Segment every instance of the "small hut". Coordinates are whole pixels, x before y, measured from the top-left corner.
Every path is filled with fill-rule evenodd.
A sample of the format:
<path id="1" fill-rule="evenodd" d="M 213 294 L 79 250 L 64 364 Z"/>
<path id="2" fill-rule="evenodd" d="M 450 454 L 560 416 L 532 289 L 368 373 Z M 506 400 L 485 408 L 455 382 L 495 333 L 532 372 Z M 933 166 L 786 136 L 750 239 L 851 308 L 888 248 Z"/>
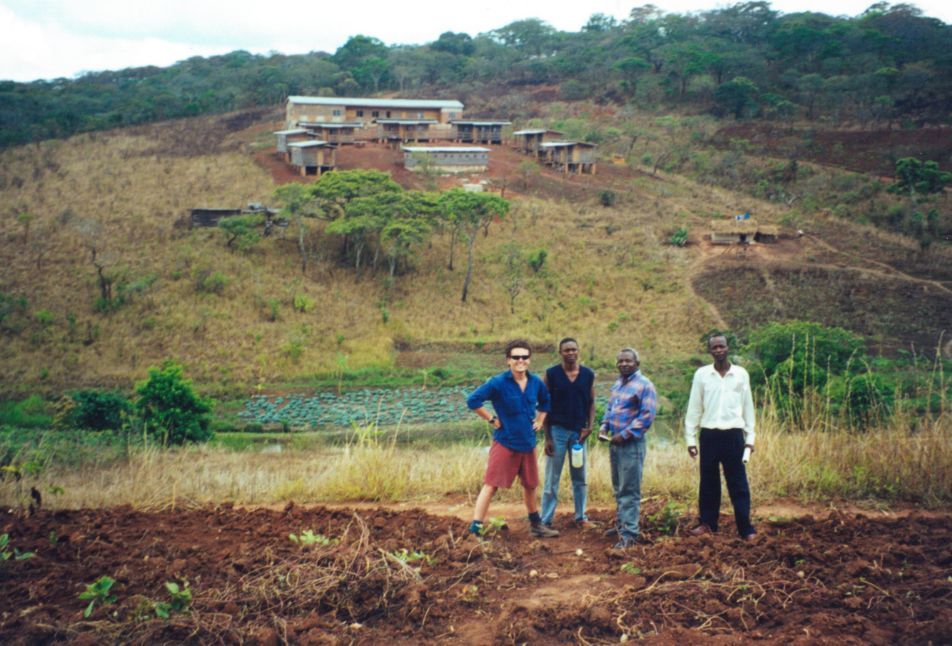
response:
<path id="1" fill-rule="evenodd" d="M 429 119 L 378 119 L 378 140 L 383 143 L 396 144 L 400 143 L 430 141 L 429 130 L 430 126 L 437 124 L 437 120 Z"/>
<path id="2" fill-rule="evenodd" d="M 407 169 L 413 171 L 421 171 L 426 168 L 447 173 L 484 172 L 488 169 L 490 149 L 480 147 L 451 147 L 447 146 L 429 147 L 403 146 L 402 150 L 404 154 L 404 164 Z"/>
<path id="3" fill-rule="evenodd" d="M 527 155 L 539 156 L 541 143 L 555 141 L 562 137 L 562 133 L 558 131 L 545 129 L 524 129 L 512 133 L 512 147 Z"/>
<path id="4" fill-rule="evenodd" d="M 325 141 L 317 140 L 300 141 L 288 144 L 291 155 L 291 164 L 299 168 L 301 176 L 312 175 L 320 176 L 322 173 L 336 168 L 336 148 Z"/>
<path id="5" fill-rule="evenodd" d="M 276 145 L 276 149 L 279 154 L 285 157 L 286 161 L 289 161 L 289 157 L 288 144 L 293 142 L 306 140 L 311 138 L 307 130 L 300 128 L 294 128 L 274 132 L 277 139 Z"/>
<path id="6" fill-rule="evenodd" d="M 590 174 L 595 174 L 596 170 L 595 157 L 595 144 L 584 142 L 559 141 L 555 142 L 544 142 L 539 145 L 539 155 L 543 163 L 563 173 Z"/>
<path id="7" fill-rule="evenodd" d="M 337 146 L 348 144 L 353 144 L 355 140 L 355 131 L 363 124 L 351 123 L 311 122 L 303 122 L 298 125 L 302 125 L 311 138 L 327 142 L 328 144 Z"/>
<path id="8" fill-rule="evenodd" d="M 502 144 L 502 132 L 504 127 L 511 125 L 511 121 L 475 120 L 455 120 L 451 122 L 454 127 L 454 141 L 461 143 Z"/>
<path id="9" fill-rule="evenodd" d="M 711 242 L 714 244 L 745 244 L 754 241 L 758 226 L 755 220 L 747 219 L 741 220 L 731 219 L 729 220 L 716 220 L 711 222 Z"/>

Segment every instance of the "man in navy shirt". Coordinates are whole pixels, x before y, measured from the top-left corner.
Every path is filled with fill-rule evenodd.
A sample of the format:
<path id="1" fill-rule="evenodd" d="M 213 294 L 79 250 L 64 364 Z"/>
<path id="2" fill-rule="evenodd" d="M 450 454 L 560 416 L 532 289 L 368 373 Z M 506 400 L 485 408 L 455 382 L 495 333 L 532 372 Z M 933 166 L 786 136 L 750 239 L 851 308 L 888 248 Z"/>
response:
<path id="1" fill-rule="evenodd" d="M 587 492 L 585 443 L 592 430 L 595 406 L 594 380 L 596 375 L 592 370 L 579 364 L 579 345 L 574 338 L 566 337 L 559 342 L 560 364 L 547 368 L 544 379 L 551 398 L 551 410 L 545 420 L 545 452 L 547 456 L 541 506 L 541 517 L 544 524 L 551 527 L 558 501 L 559 482 L 566 456 L 576 442 L 582 446 L 582 464 L 576 468 L 571 462 L 569 467 L 572 484 L 575 523 L 583 528 L 593 525 L 586 515 Z"/>
<path id="2" fill-rule="evenodd" d="M 475 390 L 467 399 L 467 406 L 494 428 L 493 439 L 483 486 L 477 498 L 470 532 L 478 536 L 482 535 L 491 500 L 498 488 L 509 488 L 518 474 L 521 482 L 532 534 L 537 537 L 555 537 L 560 533 L 547 527 L 541 522 L 535 493 L 539 483 L 537 461 L 535 449 L 537 431 L 541 429 L 550 405 L 549 394 L 542 380 L 528 371 L 531 355 L 529 343 L 523 340 L 515 340 L 506 345 L 506 358 L 510 369 L 491 378 Z M 487 401 L 491 402 L 495 414 L 490 413 L 484 406 Z"/>

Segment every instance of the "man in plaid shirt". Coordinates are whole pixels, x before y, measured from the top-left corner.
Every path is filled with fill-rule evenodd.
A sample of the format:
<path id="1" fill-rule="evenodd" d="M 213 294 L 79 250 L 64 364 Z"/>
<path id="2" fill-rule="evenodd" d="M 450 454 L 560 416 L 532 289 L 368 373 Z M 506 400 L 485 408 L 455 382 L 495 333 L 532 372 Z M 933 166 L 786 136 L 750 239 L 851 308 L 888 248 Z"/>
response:
<path id="1" fill-rule="evenodd" d="M 620 376 L 611 387 L 611 397 L 602 420 L 599 439 L 610 442 L 610 459 L 612 483 L 617 505 L 617 526 L 606 533 L 615 533 L 620 537 L 615 549 L 624 549 L 635 544 L 639 533 L 639 523 L 643 467 L 646 454 L 646 441 L 645 434 L 653 422 L 657 407 L 657 395 L 654 385 L 638 369 L 640 364 L 637 352 L 632 348 L 624 348 L 617 354 L 616 363 Z"/>

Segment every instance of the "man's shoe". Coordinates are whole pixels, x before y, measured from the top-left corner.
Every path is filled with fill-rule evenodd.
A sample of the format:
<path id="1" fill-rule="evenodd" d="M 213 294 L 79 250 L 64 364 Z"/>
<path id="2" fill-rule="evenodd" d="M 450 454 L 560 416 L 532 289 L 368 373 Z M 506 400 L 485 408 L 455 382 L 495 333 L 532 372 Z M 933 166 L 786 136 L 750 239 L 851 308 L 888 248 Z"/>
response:
<path id="1" fill-rule="evenodd" d="M 637 538 L 629 538 L 625 537 L 618 541 L 612 548 L 613 551 L 623 551 L 635 546 L 637 542 Z"/>
<path id="2" fill-rule="evenodd" d="M 713 533 L 711 527 L 705 523 L 702 523 L 687 532 L 692 536 L 701 536 Z"/>
<path id="3" fill-rule="evenodd" d="M 742 537 L 742 541 L 743 540 L 747 542 L 753 542 L 757 539 L 758 535 L 756 531 L 754 531 Z"/>
<path id="4" fill-rule="evenodd" d="M 613 525 L 604 530 L 602 534 L 604 538 L 613 538 L 618 536 L 619 534 L 617 527 Z"/>
<path id="5" fill-rule="evenodd" d="M 596 529 L 602 526 L 600 524 L 599 522 L 588 519 L 577 519 L 573 522 L 577 528 L 584 530 Z"/>
<path id="6" fill-rule="evenodd" d="M 552 538 L 560 536 L 560 532 L 552 528 L 541 523 L 530 525 L 530 532 L 534 537 L 541 538 Z"/>

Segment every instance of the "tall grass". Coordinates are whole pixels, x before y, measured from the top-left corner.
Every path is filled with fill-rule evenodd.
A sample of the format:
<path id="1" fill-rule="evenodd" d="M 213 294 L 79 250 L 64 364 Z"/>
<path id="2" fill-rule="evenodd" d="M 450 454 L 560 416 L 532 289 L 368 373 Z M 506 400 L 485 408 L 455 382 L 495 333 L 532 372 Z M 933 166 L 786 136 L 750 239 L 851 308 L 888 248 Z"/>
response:
<path id="1" fill-rule="evenodd" d="M 104 462 L 90 458 L 80 464 L 49 463 L 39 474 L 25 474 L 20 482 L 9 477 L 0 484 L 0 502 L 7 505 L 23 504 L 22 493 L 35 485 L 40 491 L 62 490 L 48 505 L 66 508 L 95 507 L 125 504 L 148 510 L 232 503 L 246 505 L 296 503 L 397 502 L 471 504 L 482 482 L 487 455 L 485 442 L 426 448 L 398 443 L 394 432 L 376 435 L 376 427 L 365 427 L 344 446 L 315 446 L 307 450 L 289 449 L 278 453 L 227 450 L 223 448 L 193 447 L 165 450 L 152 447 L 130 449 L 128 458 Z M 952 432 L 947 414 L 904 426 L 900 420 L 859 433 L 840 431 L 791 431 L 767 416 L 758 432 L 757 447 L 748 469 L 756 505 L 780 497 L 792 497 L 808 503 L 847 499 L 940 506 L 952 503 Z M 680 444 L 652 439 L 649 447 L 642 495 L 692 504 L 696 495 L 697 466 Z M 590 450 L 589 493 L 593 505 L 613 505 L 607 448 L 595 444 Z M 497 501 L 518 503 L 522 496 L 518 486 L 498 493 Z M 571 503 L 570 478 L 564 474 L 560 496 L 565 510 Z"/>

